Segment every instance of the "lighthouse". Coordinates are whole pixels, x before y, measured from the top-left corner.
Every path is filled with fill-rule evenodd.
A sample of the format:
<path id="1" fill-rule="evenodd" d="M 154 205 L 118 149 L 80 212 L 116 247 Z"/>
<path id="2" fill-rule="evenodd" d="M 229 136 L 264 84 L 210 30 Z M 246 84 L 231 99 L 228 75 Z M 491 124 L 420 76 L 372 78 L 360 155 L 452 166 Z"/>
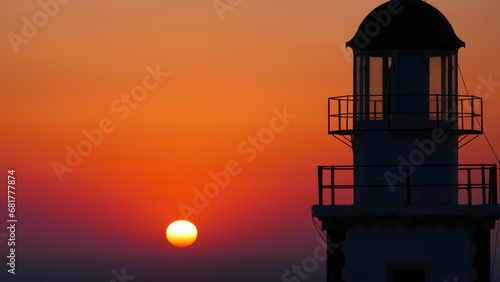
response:
<path id="1" fill-rule="evenodd" d="M 319 219 L 327 235 L 327 282 L 396 282 L 491 281 L 490 234 L 500 216 L 500 207 L 497 203 L 497 164 L 459 164 L 459 149 L 483 133 L 482 98 L 458 93 L 458 51 L 466 45 L 456 34 L 447 18 L 432 5 L 420 0 L 391 0 L 374 9 L 362 22 L 355 35 L 347 44 L 353 51 L 353 95 L 338 96 L 328 99 L 328 129 L 330 134 L 353 149 L 353 165 L 327 165 L 318 167 L 318 204 L 312 207 L 313 216 Z"/>

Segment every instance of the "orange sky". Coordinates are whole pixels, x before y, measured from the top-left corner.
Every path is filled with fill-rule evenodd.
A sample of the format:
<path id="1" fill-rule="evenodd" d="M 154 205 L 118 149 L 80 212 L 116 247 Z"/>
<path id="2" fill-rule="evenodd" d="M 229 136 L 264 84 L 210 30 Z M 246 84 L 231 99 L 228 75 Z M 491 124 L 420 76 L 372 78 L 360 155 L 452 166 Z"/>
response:
<path id="1" fill-rule="evenodd" d="M 350 164 L 351 150 L 327 134 L 327 97 L 352 94 L 352 67 L 349 50 L 339 47 L 351 38 L 364 17 L 383 1 L 268 1 L 260 0 L 246 1 L 219 15 L 211 0 L 197 1 L 66 0 L 51 8 L 52 15 L 44 24 L 39 1 L 18 0 L 0 2 L 0 35 L 0 74 L 2 87 L 0 156 L 2 172 L 15 167 L 18 176 L 19 236 L 24 241 L 20 250 L 26 253 L 266 253 L 307 253 L 315 247 L 317 235 L 311 223 L 310 205 L 317 203 L 316 165 Z M 499 60 L 500 2 L 494 0 L 428 1 L 446 15 L 467 47 L 461 50 L 459 59 L 471 94 L 480 93 L 485 99 L 485 129 L 492 143 L 500 150 L 499 113 L 495 106 L 500 103 L 498 84 L 478 89 L 484 79 L 500 82 Z M 167 243 L 163 233 L 168 223 L 181 218 L 180 204 L 192 205 L 194 188 L 201 189 L 211 181 L 210 172 L 219 173 L 233 160 L 240 170 L 206 207 L 190 218 L 199 228 L 199 240 L 191 247 L 180 251 Z M 74 149 L 86 138 L 81 131 L 98 129 L 104 119 L 108 131 L 72 171 L 63 173 L 61 183 L 53 168 L 54 161 L 64 165 L 68 146 Z M 462 162 L 495 163 L 483 137 L 462 150 Z M 23 35 L 23 17 L 32 21 L 35 14 L 42 25 L 21 43 L 12 44 L 12 34 Z M 120 100 L 143 84 L 145 77 L 151 90 L 132 105 Z M 273 109 L 283 111 L 284 107 L 293 118 L 282 124 L 274 120 L 275 130 L 267 130 L 276 115 Z M 248 138 L 260 133 L 268 143 L 252 147 Z M 150 76 L 147 67 L 169 73 L 156 80 Z"/>

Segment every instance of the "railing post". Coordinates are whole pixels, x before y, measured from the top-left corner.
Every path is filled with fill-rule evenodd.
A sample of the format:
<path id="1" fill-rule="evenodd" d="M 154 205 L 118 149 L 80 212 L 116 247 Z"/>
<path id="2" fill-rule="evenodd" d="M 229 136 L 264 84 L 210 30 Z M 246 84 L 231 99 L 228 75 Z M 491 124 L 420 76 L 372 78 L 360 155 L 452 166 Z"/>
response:
<path id="1" fill-rule="evenodd" d="M 337 106 L 338 110 L 338 130 L 341 131 L 342 131 L 342 120 L 343 116 L 342 109 L 342 100 L 340 98 L 337 100 L 338 102 Z"/>
<path id="2" fill-rule="evenodd" d="M 436 109 L 434 113 L 436 120 L 436 127 L 439 128 L 440 128 L 440 122 L 445 119 L 443 112 L 444 105 L 442 105 L 443 103 L 442 99 L 437 93 L 435 96 L 434 94 L 435 103 L 435 107 Z"/>
<path id="3" fill-rule="evenodd" d="M 490 204 L 496 204 L 498 203 L 497 192 L 497 165 L 495 164 L 491 166 L 490 173 L 490 196 L 491 194 Z"/>
<path id="4" fill-rule="evenodd" d="M 357 109 L 356 102 L 356 96 L 353 95 L 351 100 L 347 99 L 349 100 L 352 106 L 352 118 L 350 122 L 351 128 L 354 129 L 354 124 L 355 122 L 358 118 L 358 113 L 359 109 Z M 348 103 L 349 105 L 349 102 Z"/>
<path id="5" fill-rule="evenodd" d="M 390 96 L 392 95 L 388 95 L 386 96 L 387 102 L 386 101 L 387 109 L 387 119 L 386 117 L 387 123 L 387 130 L 391 129 L 390 128 L 390 124 L 392 117 L 391 106 L 393 97 Z"/>
<path id="6" fill-rule="evenodd" d="M 474 104 L 475 100 L 473 96 L 471 99 L 470 97 L 471 101 L 471 130 L 474 130 L 475 120 L 475 115 L 476 117 L 475 110 L 475 102 Z"/>
<path id="7" fill-rule="evenodd" d="M 467 193 L 468 205 L 472 205 L 472 191 L 471 174 L 471 169 L 469 166 L 467 169 Z"/>
<path id="8" fill-rule="evenodd" d="M 334 171 L 335 168 L 332 164 L 331 169 L 331 201 L 332 206 L 336 205 L 335 204 L 335 180 Z"/>
<path id="9" fill-rule="evenodd" d="M 318 166 L 318 183 L 319 201 L 319 205 L 323 205 L 323 170 L 322 166 Z"/>
<path id="10" fill-rule="evenodd" d="M 481 97 L 480 100 L 480 129 L 482 133 L 483 129 L 483 121 L 484 123 L 483 118 L 483 101 Z"/>
<path id="11" fill-rule="evenodd" d="M 485 204 L 487 203 L 486 194 L 486 180 L 485 169 L 485 165 L 483 164 L 481 164 L 481 174 L 482 188 L 482 192 L 483 204 Z"/>
<path id="12" fill-rule="evenodd" d="M 349 104 L 350 98 L 348 97 L 347 96 L 345 104 L 346 108 L 345 117 L 345 130 L 349 130 Z"/>
<path id="13" fill-rule="evenodd" d="M 331 104 L 331 98 L 328 98 L 328 134 L 330 134 L 331 130 L 331 107 L 330 102 Z"/>

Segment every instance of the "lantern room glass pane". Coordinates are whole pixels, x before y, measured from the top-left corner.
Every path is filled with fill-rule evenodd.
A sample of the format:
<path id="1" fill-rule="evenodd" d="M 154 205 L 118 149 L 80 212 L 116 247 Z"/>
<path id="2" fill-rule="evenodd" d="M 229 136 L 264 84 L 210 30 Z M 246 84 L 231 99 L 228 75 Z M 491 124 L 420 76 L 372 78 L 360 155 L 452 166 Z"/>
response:
<path id="1" fill-rule="evenodd" d="M 370 84 L 369 91 L 370 102 L 369 103 L 369 120 L 381 120 L 383 117 L 383 105 L 382 101 L 383 87 L 383 57 L 370 57 L 369 83 Z"/>
<path id="2" fill-rule="evenodd" d="M 429 116 L 431 120 L 447 120 L 453 107 L 452 103 L 453 95 L 453 91 L 450 92 L 450 87 L 453 87 L 454 82 L 451 78 L 450 73 L 451 67 L 449 55 L 430 55 L 429 60 Z"/>
<path id="3" fill-rule="evenodd" d="M 370 95 L 382 95 L 383 91 L 383 58 L 381 57 L 370 57 L 370 70 L 369 74 L 370 80 Z"/>
<path id="4" fill-rule="evenodd" d="M 449 71 L 447 73 L 448 78 L 449 82 L 448 91 L 448 114 L 445 120 L 453 122 L 457 122 L 458 118 L 458 90 L 457 92 L 458 84 L 457 79 L 458 75 L 457 70 L 458 66 L 457 65 L 457 57 L 455 54 L 451 54 L 447 62 L 449 67 Z"/>
<path id="5" fill-rule="evenodd" d="M 457 56 L 455 55 L 451 55 L 450 58 L 450 73 L 451 71 L 450 80 L 450 95 L 454 96 L 458 94 L 457 89 L 457 66 Z"/>
<path id="6" fill-rule="evenodd" d="M 442 63 L 442 57 L 436 56 L 431 56 L 429 60 L 429 70 L 430 74 L 429 81 L 429 94 L 433 95 L 434 94 L 442 94 L 443 83 L 442 70 L 443 72 Z"/>
<path id="7" fill-rule="evenodd" d="M 354 72 L 355 80 L 355 107 L 354 111 L 356 120 L 364 120 L 363 114 L 365 113 L 364 105 L 365 95 L 365 56 L 355 55 L 355 68 Z"/>
<path id="8" fill-rule="evenodd" d="M 362 95 L 364 87 L 363 79 L 364 73 L 364 59 L 362 56 L 356 55 L 355 58 L 355 69 L 354 73 L 355 83 L 355 95 Z"/>
<path id="9" fill-rule="evenodd" d="M 355 90 L 355 117 L 357 121 L 368 120 L 383 120 L 389 118 L 388 107 L 389 99 L 388 94 L 390 90 L 391 83 L 390 82 L 392 59 L 389 54 L 365 54 L 355 56 L 355 68 L 354 72 L 355 80 L 354 86 Z"/>

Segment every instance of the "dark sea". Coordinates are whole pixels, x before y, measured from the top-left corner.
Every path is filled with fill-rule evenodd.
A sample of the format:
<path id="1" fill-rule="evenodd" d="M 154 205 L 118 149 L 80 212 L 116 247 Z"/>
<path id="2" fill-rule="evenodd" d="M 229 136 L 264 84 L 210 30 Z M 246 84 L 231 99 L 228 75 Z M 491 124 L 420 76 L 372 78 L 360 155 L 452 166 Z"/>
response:
<path id="1" fill-rule="evenodd" d="M 283 281 L 287 282 L 306 281 L 326 281 L 325 262 L 318 261 L 310 255 L 304 255 L 140 255 L 132 256 L 128 255 L 120 256 L 51 256 L 17 257 L 15 275 L 7 273 L 8 267 L 5 263 L 1 268 L 0 281 L 11 282 L 93 282 L 100 281 L 113 282 L 126 282 L 130 281 L 139 282 L 146 281 L 199 282 L 203 281 L 230 282 L 268 282 Z"/>

